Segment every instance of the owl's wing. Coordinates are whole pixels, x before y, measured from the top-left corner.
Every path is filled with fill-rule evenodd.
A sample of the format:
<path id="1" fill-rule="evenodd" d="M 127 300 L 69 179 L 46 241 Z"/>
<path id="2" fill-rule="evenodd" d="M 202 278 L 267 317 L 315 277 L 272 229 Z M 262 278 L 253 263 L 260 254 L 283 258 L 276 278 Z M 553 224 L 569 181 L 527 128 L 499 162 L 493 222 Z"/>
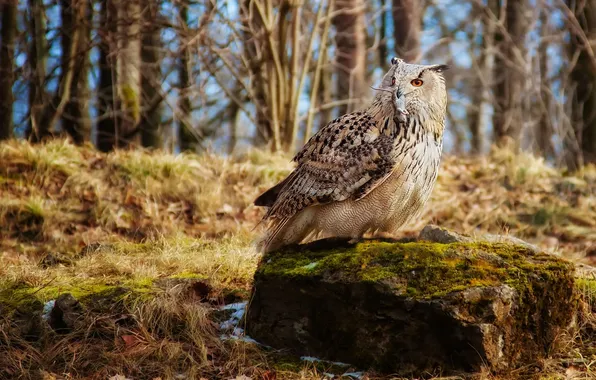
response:
<path id="1" fill-rule="evenodd" d="M 391 157 L 393 138 L 381 133 L 373 118 L 365 112 L 356 112 L 335 119 L 314 135 L 294 158 L 298 165 L 290 175 L 271 190 L 269 201 L 270 208 L 264 218 L 287 219 L 309 206 L 350 199 L 360 199 L 385 180 L 394 169 L 395 163 Z"/>

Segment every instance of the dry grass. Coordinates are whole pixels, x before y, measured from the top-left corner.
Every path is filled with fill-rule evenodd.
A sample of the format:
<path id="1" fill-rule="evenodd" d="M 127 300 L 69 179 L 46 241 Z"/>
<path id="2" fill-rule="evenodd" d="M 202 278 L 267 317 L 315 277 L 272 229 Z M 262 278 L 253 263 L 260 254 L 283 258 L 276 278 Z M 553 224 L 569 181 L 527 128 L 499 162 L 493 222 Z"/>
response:
<path id="1" fill-rule="evenodd" d="M 14 325 L 15 315 L 0 310 L 0 378 L 39 378 L 43 368 L 46 376 L 104 379 L 121 373 L 135 379 L 170 378 L 183 374 L 189 378 L 233 378 L 242 374 L 254 378 L 325 378 L 325 364 L 289 363 L 277 354 L 238 340 L 219 340 L 217 307 L 226 300 L 246 297 L 258 258 L 252 243 L 258 231 L 251 231 L 263 212 L 250 204 L 260 192 L 283 177 L 293 168 L 289 158 L 253 151 L 241 157 L 226 158 L 211 154 L 174 156 L 158 152 L 122 151 L 104 155 L 88 147 L 78 148 L 61 140 L 35 147 L 23 142 L 0 143 L 0 261 L 0 304 L 32 307 L 31 300 L 44 302 L 68 291 L 85 303 L 72 328 L 59 332 L 44 328 L 32 341 L 23 340 L 23 324 Z M 494 150 L 489 157 L 470 158 L 446 157 L 430 205 L 422 216 L 403 230 L 404 235 L 414 234 L 430 221 L 468 234 L 509 233 L 528 240 L 547 250 L 588 263 L 596 259 L 596 167 L 589 167 L 573 175 L 556 170 L 530 155 L 514 155 L 506 150 Z M 596 372 L 596 348 L 585 342 L 596 339 L 593 314 L 586 313 L 580 334 L 560 338 L 566 355 L 540 365 L 544 374 L 552 374 L 551 379 L 564 378 L 573 370 L 582 376 Z M 584 289 L 589 310 L 596 302 L 596 281 L 586 281 Z M 479 377 L 492 380 L 489 373 Z"/>
<path id="2" fill-rule="evenodd" d="M 582 172 L 571 175 L 551 168 L 541 159 L 525 154 L 515 155 L 508 151 L 494 149 L 489 157 L 469 158 L 448 157 L 445 161 L 427 213 L 418 224 L 411 226 L 415 231 L 430 220 L 440 225 L 471 234 L 492 233 L 511 234 L 529 241 L 548 251 L 559 253 L 564 256 L 589 262 L 591 253 L 596 255 L 596 166 L 586 167 Z"/>

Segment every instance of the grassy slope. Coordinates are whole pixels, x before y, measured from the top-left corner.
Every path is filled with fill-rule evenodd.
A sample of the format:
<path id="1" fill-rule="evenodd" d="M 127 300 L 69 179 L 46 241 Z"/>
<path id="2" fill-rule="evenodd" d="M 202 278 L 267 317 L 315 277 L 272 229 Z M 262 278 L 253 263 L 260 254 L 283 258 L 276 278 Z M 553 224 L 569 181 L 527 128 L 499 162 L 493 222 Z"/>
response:
<path id="1" fill-rule="evenodd" d="M 289 158 L 253 152 L 241 157 L 230 159 L 208 154 L 175 156 L 137 151 L 101 154 L 88 147 L 80 148 L 58 141 L 35 147 L 15 141 L 0 145 L 0 260 L 0 288 L 20 287 L 42 301 L 54 298 L 59 294 L 117 284 L 146 284 L 162 278 L 196 276 L 208 278 L 214 289 L 249 289 L 258 258 L 251 243 L 260 231 L 252 231 L 263 212 L 250 204 L 258 193 L 282 178 L 292 167 Z M 472 234 L 485 232 L 513 234 L 568 257 L 589 262 L 596 256 L 596 168 L 586 168 L 583 172 L 570 176 L 548 167 L 541 160 L 525 155 L 514 155 L 506 151 L 493 151 L 489 157 L 471 158 L 446 157 L 430 204 L 423 216 L 405 228 L 403 234 L 413 234 L 429 222 Z M 180 306 L 167 291 L 165 296 L 128 310 L 140 321 L 142 313 L 148 313 L 143 323 L 133 329 L 134 334 L 144 331 L 143 348 L 110 370 L 81 369 L 81 353 L 64 353 L 62 372 L 104 375 L 162 360 L 170 363 L 153 369 L 155 374 L 172 373 L 177 367 L 192 368 L 197 373 L 236 375 L 240 373 L 255 375 L 274 367 L 268 363 L 255 366 L 254 357 L 261 363 L 266 359 L 260 351 L 239 342 L 222 344 L 213 328 L 195 329 L 190 337 L 171 336 L 155 333 L 150 324 L 167 323 L 154 320 L 155 310 L 162 310 L 165 304 L 175 304 L 167 315 L 180 313 L 201 321 L 200 326 L 210 326 L 206 306 Z M 35 368 L 36 359 L 24 348 L 25 361 Z M 204 351 L 186 350 L 183 343 L 189 340 Z M 117 346 L 106 348 L 108 356 L 129 348 Z M 206 351 L 213 350 L 218 359 L 207 360 Z M 18 372 L 20 358 L 12 358 L 12 365 Z M 120 339 L 122 332 L 110 331 L 114 339 Z M 310 369 L 308 377 L 317 377 L 317 369 Z M 79 361 L 68 361 L 69 355 L 75 355 Z M 284 377 L 300 376 L 289 371 Z"/>

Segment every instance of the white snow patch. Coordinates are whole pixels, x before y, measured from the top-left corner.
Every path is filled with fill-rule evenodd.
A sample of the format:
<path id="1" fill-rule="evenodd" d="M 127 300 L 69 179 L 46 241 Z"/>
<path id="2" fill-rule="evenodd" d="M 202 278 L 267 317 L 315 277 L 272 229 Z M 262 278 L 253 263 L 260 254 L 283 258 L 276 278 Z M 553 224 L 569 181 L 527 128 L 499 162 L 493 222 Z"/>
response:
<path id="1" fill-rule="evenodd" d="M 234 303 L 222 306 L 221 310 L 233 310 L 233 312 L 230 316 L 228 320 L 225 321 L 220 324 L 220 330 L 233 330 L 237 328 L 240 322 L 244 316 L 246 305 L 247 307 L 247 302 L 237 302 L 239 303 Z"/>
<path id="2" fill-rule="evenodd" d="M 301 356 L 300 359 L 304 361 L 315 362 L 329 363 L 330 364 L 343 367 L 348 367 L 351 365 L 346 363 L 341 362 L 329 361 L 320 359 L 315 357 L 309 356 Z"/>
<path id="3" fill-rule="evenodd" d="M 226 305 L 225 305 L 220 309 L 225 310 L 240 310 L 240 309 L 244 310 L 247 304 L 247 302 L 239 302 L 237 303 L 233 303 Z"/>
<path id="4" fill-rule="evenodd" d="M 325 360 L 310 356 L 303 356 L 299 358 L 303 361 L 314 362 L 318 362 L 325 363 L 341 367 L 350 367 L 350 364 L 345 363 L 341 362 L 331 361 Z M 326 376 L 332 378 L 337 377 L 341 378 L 342 377 L 350 377 L 359 380 L 363 378 L 364 374 L 363 372 L 347 372 L 340 375 L 335 375 L 327 373 L 322 373 Z"/>
<path id="5" fill-rule="evenodd" d="M 221 323 L 219 327 L 224 333 L 220 335 L 220 340 L 237 340 L 261 345 L 260 343 L 246 335 L 244 329 L 239 326 L 244 316 L 247 305 L 247 302 L 239 302 L 225 305 L 219 309 L 222 310 L 233 310 L 233 312 L 230 316 L 229 319 Z"/>
<path id="6" fill-rule="evenodd" d="M 237 328 L 238 325 L 244 316 L 245 310 L 244 308 L 237 309 L 235 308 L 229 308 L 226 310 L 235 310 L 231 315 L 229 319 L 225 321 L 220 324 L 220 329 L 223 330 L 228 330 Z M 244 303 L 244 306 L 246 306 L 246 303 Z"/>
<path id="7" fill-rule="evenodd" d="M 44 305 L 42 314 L 42 318 L 47 321 L 49 320 L 51 311 L 52 311 L 55 305 L 55 300 L 48 300 Z"/>
<path id="8" fill-rule="evenodd" d="M 364 375 L 364 373 L 362 372 L 346 372 L 348 373 L 344 373 L 342 376 L 355 378 L 356 379 L 361 379 Z"/>

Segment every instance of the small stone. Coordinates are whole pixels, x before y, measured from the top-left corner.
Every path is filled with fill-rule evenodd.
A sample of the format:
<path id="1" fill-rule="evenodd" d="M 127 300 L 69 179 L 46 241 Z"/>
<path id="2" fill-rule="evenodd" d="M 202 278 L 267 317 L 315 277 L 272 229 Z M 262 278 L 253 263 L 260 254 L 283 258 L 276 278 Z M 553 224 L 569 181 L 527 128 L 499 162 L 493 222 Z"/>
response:
<path id="1" fill-rule="evenodd" d="M 551 250 L 557 249 L 558 246 L 559 248 L 560 241 L 556 237 L 550 236 L 548 236 L 544 238 L 543 242 L 544 246 Z"/>
<path id="2" fill-rule="evenodd" d="M 425 226 L 419 235 L 419 240 L 446 244 L 458 242 L 464 242 L 483 241 L 491 243 L 505 243 L 523 246 L 535 252 L 540 252 L 541 250 L 536 246 L 514 236 L 508 235 L 485 234 L 475 238 L 468 236 L 431 224 L 426 226 Z"/>
<path id="3" fill-rule="evenodd" d="M 447 243 L 462 242 L 471 241 L 471 238 L 438 226 L 430 224 L 424 227 L 420 233 L 418 238 L 419 240 L 447 244 Z"/>
<path id="4" fill-rule="evenodd" d="M 530 250 L 535 253 L 541 252 L 541 249 L 536 246 L 516 237 L 509 235 L 503 235 L 485 234 L 478 239 L 484 241 L 491 243 L 504 243 L 511 244 L 524 247 Z"/>
<path id="5" fill-rule="evenodd" d="M 66 333 L 74 330 L 83 325 L 83 308 L 79 301 L 69 293 L 65 293 L 60 295 L 56 300 L 52 309 L 49 314 L 49 318 L 48 322 L 54 331 L 61 333 Z"/>

